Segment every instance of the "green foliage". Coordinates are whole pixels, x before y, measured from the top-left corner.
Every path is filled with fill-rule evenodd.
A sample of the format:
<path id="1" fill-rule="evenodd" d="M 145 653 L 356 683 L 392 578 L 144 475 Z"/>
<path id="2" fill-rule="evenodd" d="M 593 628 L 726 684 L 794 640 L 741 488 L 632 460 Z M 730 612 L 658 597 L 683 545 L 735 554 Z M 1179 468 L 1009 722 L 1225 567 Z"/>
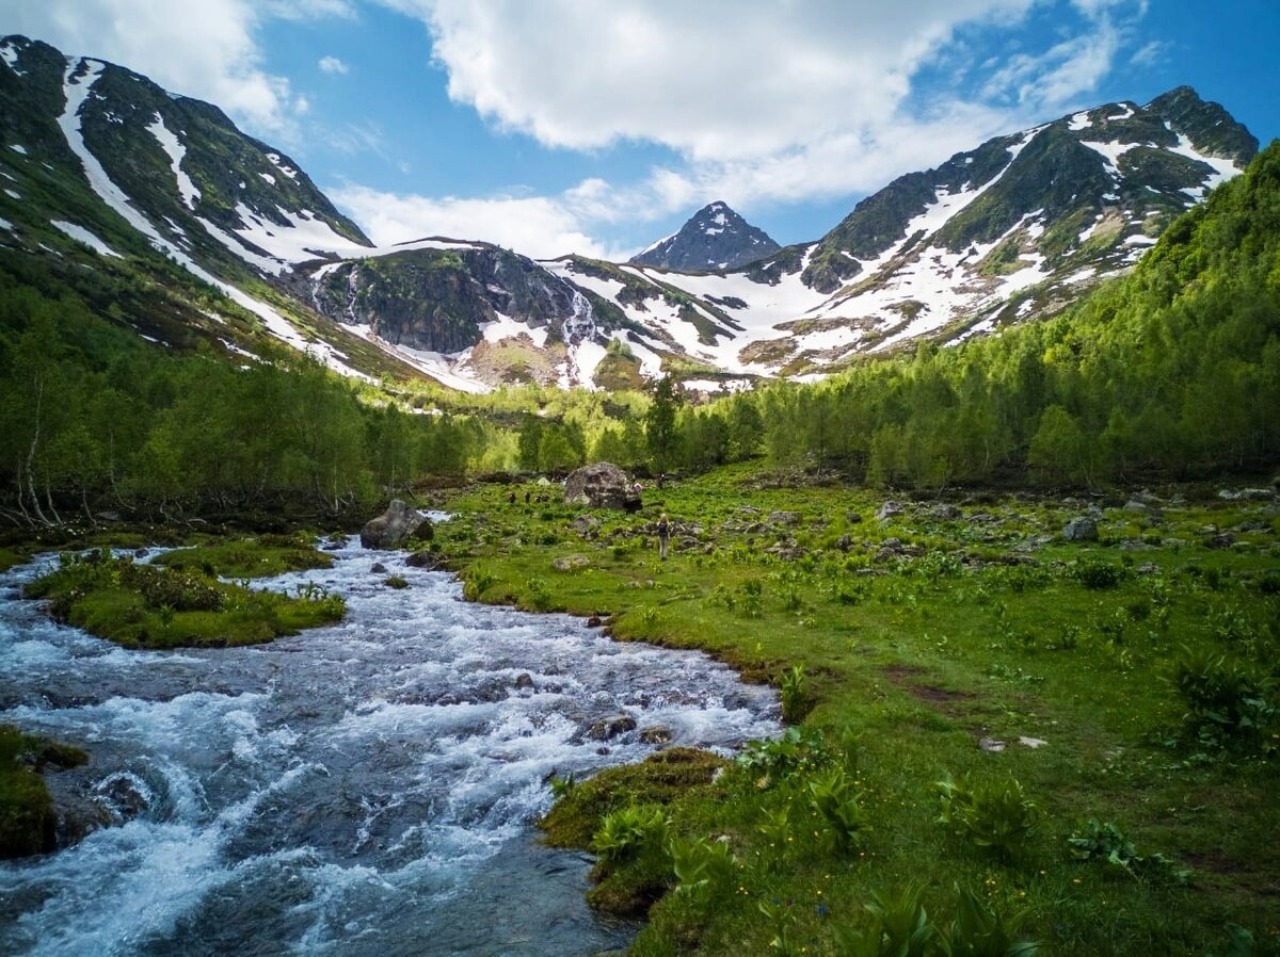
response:
<path id="1" fill-rule="evenodd" d="M 78 748 L 23 733 L 14 726 L 0 723 L 0 860 L 33 855 L 53 850 L 57 818 L 51 799 L 40 772 L 47 766 L 63 769 L 85 764 L 88 759 L 87 753 Z"/>
<path id="2" fill-rule="evenodd" d="M 670 821 L 663 809 L 655 805 L 632 805 L 606 815 L 592 839 L 592 848 L 606 863 L 616 864 L 635 859 L 658 848 L 665 848 L 669 837 Z"/>
<path id="3" fill-rule="evenodd" d="M 1102 823 L 1092 817 L 1082 830 L 1074 831 L 1067 840 L 1074 858 L 1083 861 L 1102 861 L 1136 879 L 1168 879 L 1183 883 L 1190 877 L 1190 870 L 1179 866 L 1176 862 L 1158 853 L 1146 856 L 1139 855 L 1134 844 L 1111 822 Z"/>
<path id="4" fill-rule="evenodd" d="M 1187 743 L 1212 752 L 1223 751 L 1264 756 L 1280 749 L 1274 732 L 1280 722 L 1280 715 L 1273 700 L 1274 683 L 1242 662 L 1203 648 L 1185 648 L 1173 667 L 1172 683 L 1186 707 L 1182 720 L 1182 733 Z"/>
<path id="5" fill-rule="evenodd" d="M 671 858 L 676 882 L 675 893 L 698 901 L 704 905 L 719 896 L 732 882 L 739 864 L 727 841 L 711 841 L 704 837 L 682 839 L 673 837 L 669 842 L 668 851 Z"/>
<path id="6" fill-rule="evenodd" d="M 563 777 L 557 776 L 553 776 L 549 782 L 553 797 L 557 802 L 571 797 L 573 794 L 577 785 L 577 781 L 574 773 L 570 772 L 569 774 Z"/>
<path id="7" fill-rule="evenodd" d="M 237 579 L 277 576 L 286 572 L 332 567 L 333 556 L 315 548 L 311 542 L 281 535 L 264 535 L 256 538 L 225 541 L 169 551 L 155 557 L 151 564 L 181 571 L 197 571 L 209 576 Z"/>
<path id="8" fill-rule="evenodd" d="M 854 781 L 842 767 L 835 767 L 816 775 L 808 782 L 810 805 L 826 824 L 837 855 L 847 857 L 862 846 L 866 838 L 867 816 L 861 805 L 861 795 Z"/>
<path id="9" fill-rule="evenodd" d="M 869 934 L 857 932 L 847 925 L 838 925 L 836 933 L 843 952 L 855 957 L 927 957 L 935 951 L 938 930 L 930 921 L 923 903 L 924 889 L 916 884 L 904 888 L 895 897 L 877 890 L 871 894 L 871 901 L 863 906 L 873 919 L 874 923 Z"/>
<path id="10" fill-rule="evenodd" d="M 249 590 L 246 586 L 221 583 L 200 573 L 137 563 L 129 556 L 113 556 L 105 549 L 82 554 L 62 553 L 58 569 L 30 583 L 24 591 L 30 597 L 49 599 L 50 615 L 128 647 L 225 646 L 267 642 L 276 637 L 340 620 L 345 613 L 345 600 L 314 585 L 300 589 L 298 597 Z"/>
<path id="11" fill-rule="evenodd" d="M 949 776 L 937 783 L 941 807 L 938 821 L 979 849 L 1006 861 L 1013 861 L 1024 853 L 1041 817 L 1039 809 L 1025 794 L 1021 783 L 1011 777 L 1001 783 L 989 778 L 973 782 L 968 777 L 956 781 Z"/>
<path id="12" fill-rule="evenodd" d="M 1096 561 L 1084 561 L 1077 566 L 1074 573 L 1077 580 L 1086 588 L 1092 590 L 1103 590 L 1115 588 L 1120 584 L 1124 571 L 1119 567 L 1111 563 Z"/>
<path id="13" fill-rule="evenodd" d="M 969 888 L 958 889 L 959 895 L 955 917 L 950 927 L 940 935 L 940 953 L 945 957 L 1032 957 L 1040 950 L 1037 942 L 1017 941 L 1014 935 L 1019 919 L 1014 919 L 1009 927 L 1001 915 L 985 904 Z"/>
<path id="14" fill-rule="evenodd" d="M 808 710 L 809 703 L 806 678 L 803 665 L 796 664 L 784 673 L 779 683 L 779 690 L 783 719 L 789 723 L 797 723 Z"/>

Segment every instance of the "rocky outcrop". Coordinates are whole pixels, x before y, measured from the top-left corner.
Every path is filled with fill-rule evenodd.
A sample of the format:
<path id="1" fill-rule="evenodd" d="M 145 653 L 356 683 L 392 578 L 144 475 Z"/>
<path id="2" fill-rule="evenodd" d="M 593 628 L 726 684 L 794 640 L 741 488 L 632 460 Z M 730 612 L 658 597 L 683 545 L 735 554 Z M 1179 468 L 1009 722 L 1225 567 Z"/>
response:
<path id="1" fill-rule="evenodd" d="M 617 466 L 607 462 L 601 462 L 579 468 L 570 474 L 566 482 L 564 497 L 565 504 L 633 511 L 640 507 L 641 495 L 624 471 Z"/>
<path id="2" fill-rule="evenodd" d="M 360 533 L 361 545 L 366 548 L 386 550 L 400 548 L 411 539 L 429 539 L 433 530 L 426 517 L 400 500 L 392 500 L 386 512 L 368 522 Z"/>

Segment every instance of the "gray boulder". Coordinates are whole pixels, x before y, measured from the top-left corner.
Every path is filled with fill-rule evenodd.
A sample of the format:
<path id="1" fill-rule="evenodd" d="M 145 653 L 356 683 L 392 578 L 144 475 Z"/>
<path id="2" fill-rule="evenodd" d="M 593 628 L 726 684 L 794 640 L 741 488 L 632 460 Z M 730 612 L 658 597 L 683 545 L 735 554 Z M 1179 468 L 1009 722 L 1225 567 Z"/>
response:
<path id="1" fill-rule="evenodd" d="M 1070 520 L 1063 529 L 1062 536 L 1066 541 L 1096 541 L 1099 537 L 1097 524 L 1092 517 L 1082 516 Z"/>
<path id="2" fill-rule="evenodd" d="M 400 500 L 393 500 L 388 507 L 387 511 L 367 523 L 360 533 L 361 544 L 364 548 L 386 550 L 399 548 L 412 538 L 430 538 L 432 530 L 430 524 L 423 515 Z M 426 534 L 421 530 L 426 526 Z"/>
<path id="3" fill-rule="evenodd" d="M 641 496 L 625 472 L 620 468 L 608 462 L 600 462 L 577 469 L 569 475 L 565 485 L 564 504 L 634 511 L 641 507 Z"/>

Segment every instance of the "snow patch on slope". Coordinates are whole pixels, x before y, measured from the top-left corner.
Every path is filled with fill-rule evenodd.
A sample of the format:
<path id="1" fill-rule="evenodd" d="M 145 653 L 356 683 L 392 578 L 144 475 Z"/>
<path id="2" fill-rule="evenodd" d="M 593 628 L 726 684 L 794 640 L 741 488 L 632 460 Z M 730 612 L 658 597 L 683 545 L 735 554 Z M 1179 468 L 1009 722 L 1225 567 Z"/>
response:
<path id="1" fill-rule="evenodd" d="M 346 365 L 336 351 L 324 343 L 309 341 L 279 312 L 209 273 L 197 264 L 181 249 L 161 235 L 150 221 L 133 205 L 131 200 L 111 179 L 85 143 L 79 115 L 80 110 L 105 66 L 104 62 L 85 58 L 76 63 L 69 63 L 64 79 L 65 109 L 58 122 L 70 147 L 80 160 L 92 188 L 102 200 L 148 239 L 155 248 L 171 257 L 195 276 L 218 289 L 243 308 L 258 316 L 271 333 L 300 351 L 312 354 L 329 367 L 347 376 L 364 379 L 370 378 Z"/>
<path id="2" fill-rule="evenodd" d="M 155 121 L 147 128 L 155 137 L 170 159 L 171 166 L 175 175 L 180 196 L 188 209 L 195 210 L 195 204 L 202 198 L 201 192 L 181 167 L 182 160 L 185 156 L 185 147 L 174 133 L 168 129 L 159 113 L 155 113 Z"/>
<path id="3" fill-rule="evenodd" d="M 91 248 L 101 255 L 117 258 L 124 258 L 101 239 L 86 228 L 73 223 L 53 219 L 50 224 L 69 237 Z"/>

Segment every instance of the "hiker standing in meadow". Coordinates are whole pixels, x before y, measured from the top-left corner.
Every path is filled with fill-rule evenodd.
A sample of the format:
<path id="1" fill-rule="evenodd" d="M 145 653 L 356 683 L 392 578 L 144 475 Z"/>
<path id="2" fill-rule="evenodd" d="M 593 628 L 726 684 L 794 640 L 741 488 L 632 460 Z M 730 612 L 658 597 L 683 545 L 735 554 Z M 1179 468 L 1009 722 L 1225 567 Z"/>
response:
<path id="1" fill-rule="evenodd" d="M 667 560 L 671 530 L 671 524 L 665 511 L 659 517 L 656 528 L 659 546 L 659 555 L 661 560 Z"/>

